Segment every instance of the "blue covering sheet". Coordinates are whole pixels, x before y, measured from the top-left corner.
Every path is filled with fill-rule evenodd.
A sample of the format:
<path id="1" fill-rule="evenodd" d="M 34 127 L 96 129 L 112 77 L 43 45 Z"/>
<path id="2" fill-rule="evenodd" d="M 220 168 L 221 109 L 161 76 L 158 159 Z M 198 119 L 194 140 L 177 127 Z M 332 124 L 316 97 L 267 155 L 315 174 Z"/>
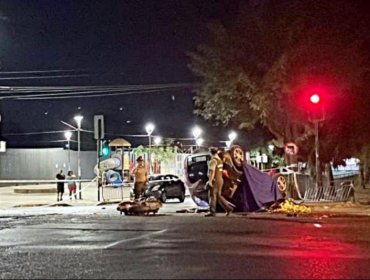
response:
<path id="1" fill-rule="evenodd" d="M 233 197 L 232 201 L 236 206 L 235 212 L 251 212 L 259 210 L 269 206 L 277 201 L 285 200 L 284 199 L 277 186 L 277 180 L 271 176 L 257 169 L 250 165 L 245 162 L 243 165 L 243 174 L 240 179 L 241 179 L 241 184 L 236 191 Z"/>

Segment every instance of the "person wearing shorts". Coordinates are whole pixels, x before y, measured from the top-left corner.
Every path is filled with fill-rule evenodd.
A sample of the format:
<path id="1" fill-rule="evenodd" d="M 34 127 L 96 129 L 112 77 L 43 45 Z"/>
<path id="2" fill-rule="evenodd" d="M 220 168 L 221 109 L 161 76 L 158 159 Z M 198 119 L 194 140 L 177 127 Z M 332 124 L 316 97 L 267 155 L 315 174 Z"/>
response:
<path id="1" fill-rule="evenodd" d="M 70 201 L 72 198 L 73 193 L 75 198 L 77 201 L 76 187 L 76 183 L 75 181 L 76 177 L 72 170 L 67 173 L 67 181 L 69 193 Z"/>

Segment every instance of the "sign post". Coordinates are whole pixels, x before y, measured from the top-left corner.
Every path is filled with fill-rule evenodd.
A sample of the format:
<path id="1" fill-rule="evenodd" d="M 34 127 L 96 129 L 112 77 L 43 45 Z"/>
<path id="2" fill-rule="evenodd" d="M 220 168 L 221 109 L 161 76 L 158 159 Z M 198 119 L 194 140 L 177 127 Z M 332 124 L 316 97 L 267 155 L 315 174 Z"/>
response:
<path id="1" fill-rule="evenodd" d="M 94 115 L 94 139 L 97 140 L 97 187 L 97 191 L 98 201 L 100 201 L 100 189 L 102 182 L 102 178 L 100 178 L 100 158 L 102 139 L 104 139 L 104 115 Z"/>

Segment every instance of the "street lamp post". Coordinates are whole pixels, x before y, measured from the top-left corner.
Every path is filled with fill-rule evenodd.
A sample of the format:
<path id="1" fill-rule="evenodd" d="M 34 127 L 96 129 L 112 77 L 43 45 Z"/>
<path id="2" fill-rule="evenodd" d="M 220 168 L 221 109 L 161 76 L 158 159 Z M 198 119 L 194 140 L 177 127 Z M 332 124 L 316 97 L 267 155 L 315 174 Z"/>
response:
<path id="1" fill-rule="evenodd" d="M 154 130 L 155 126 L 153 125 L 155 124 L 149 123 L 145 126 L 145 129 L 148 135 L 149 143 L 148 161 L 149 165 L 149 174 L 153 173 L 151 171 L 152 168 L 151 167 L 151 154 L 150 156 L 151 150 L 151 135 Z"/>
<path id="2" fill-rule="evenodd" d="M 79 115 L 77 116 L 75 116 L 74 119 L 76 121 L 77 125 L 78 139 L 77 138 L 78 144 L 78 170 L 79 188 L 79 197 L 80 201 L 82 199 L 81 186 L 81 167 L 80 150 L 80 136 L 81 124 L 83 117 L 84 116 Z"/>
<path id="3" fill-rule="evenodd" d="M 67 140 L 68 144 L 68 170 L 71 170 L 70 159 L 70 142 L 72 134 L 72 132 L 70 131 L 66 131 L 65 134 L 64 134 Z"/>
<path id="4" fill-rule="evenodd" d="M 196 126 L 192 129 L 192 133 L 194 137 L 195 143 L 196 141 L 197 148 L 201 145 L 198 145 L 199 142 L 203 143 L 203 139 L 199 138 L 202 133 L 202 129 L 200 127 Z M 200 139 L 202 140 L 197 140 Z"/>
<path id="5" fill-rule="evenodd" d="M 229 133 L 228 137 L 231 143 L 235 140 L 237 136 L 236 132 L 233 131 Z"/>

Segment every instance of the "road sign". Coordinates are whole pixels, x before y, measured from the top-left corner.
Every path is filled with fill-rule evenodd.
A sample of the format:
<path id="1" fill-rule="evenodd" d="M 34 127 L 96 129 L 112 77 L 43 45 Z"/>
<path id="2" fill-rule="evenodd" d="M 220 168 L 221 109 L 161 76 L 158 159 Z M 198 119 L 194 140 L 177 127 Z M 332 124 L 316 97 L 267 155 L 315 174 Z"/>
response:
<path id="1" fill-rule="evenodd" d="M 284 147 L 284 150 L 287 155 L 297 155 L 299 150 L 298 145 L 293 142 L 287 142 Z"/>
<path id="2" fill-rule="evenodd" d="M 99 139 L 104 139 L 104 116 L 102 115 L 95 115 L 94 118 L 94 139 L 98 140 Z"/>

